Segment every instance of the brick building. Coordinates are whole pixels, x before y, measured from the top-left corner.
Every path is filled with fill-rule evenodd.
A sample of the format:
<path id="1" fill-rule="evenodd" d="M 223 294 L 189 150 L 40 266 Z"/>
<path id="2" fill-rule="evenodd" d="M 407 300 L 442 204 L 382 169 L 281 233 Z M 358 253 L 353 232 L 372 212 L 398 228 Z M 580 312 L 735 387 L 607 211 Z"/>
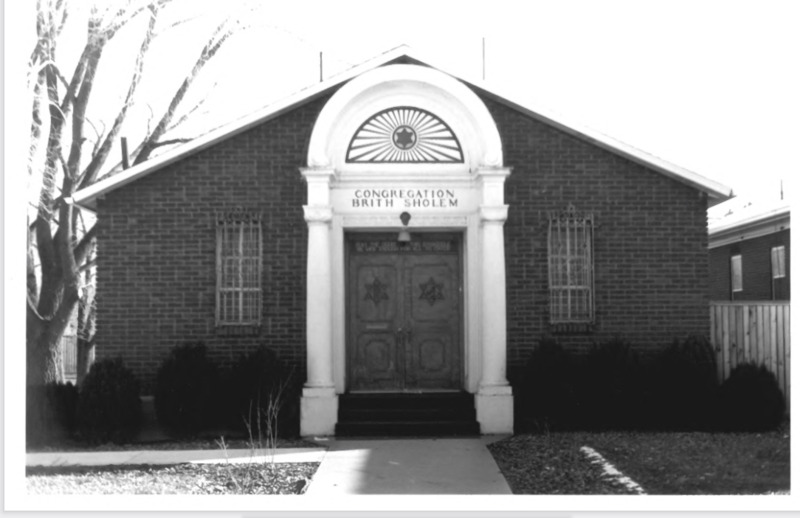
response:
<path id="1" fill-rule="evenodd" d="M 150 389 L 156 369 L 174 345 L 201 340 L 221 363 L 264 343 L 300 365 L 306 378 L 301 404 L 302 434 L 334 434 L 340 401 L 355 392 L 460 392 L 471 398 L 482 433 L 510 432 L 513 425 L 513 397 L 506 370 L 524 363 L 538 338 L 555 332 L 564 345 L 577 350 L 618 335 L 645 349 L 656 349 L 687 333 L 708 333 L 708 266 L 706 209 L 729 196 L 724 186 L 595 133 L 579 129 L 513 101 L 486 86 L 463 81 L 425 64 L 403 47 L 224 128 L 104 180 L 74 196 L 73 202 L 98 214 L 98 357 L 122 356 Z"/>
<path id="2" fill-rule="evenodd" d="M 711 301 L 790 301 L 790 205 L 788 201 L 776 200 L 744 201 L 738 197 L 717 206 L 709 211 L 709 247 L 711 275 L 710 279 Z"/>

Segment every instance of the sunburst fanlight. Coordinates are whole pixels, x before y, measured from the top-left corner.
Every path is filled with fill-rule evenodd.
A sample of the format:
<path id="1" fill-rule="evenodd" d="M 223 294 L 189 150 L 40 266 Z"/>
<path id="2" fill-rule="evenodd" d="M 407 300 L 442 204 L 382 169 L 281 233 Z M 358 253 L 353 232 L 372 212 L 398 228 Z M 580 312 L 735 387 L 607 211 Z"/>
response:
<path id="1" fill-rule="evenodd" d="M 347 163 L 463 163 L 464 159 L 460 143 L 449 126 L 436 116 L 422 109 L 411 107 L 396 107 L 379 112 L 362 124 L 356 132 L 351 141 L 346 156 Z"/>

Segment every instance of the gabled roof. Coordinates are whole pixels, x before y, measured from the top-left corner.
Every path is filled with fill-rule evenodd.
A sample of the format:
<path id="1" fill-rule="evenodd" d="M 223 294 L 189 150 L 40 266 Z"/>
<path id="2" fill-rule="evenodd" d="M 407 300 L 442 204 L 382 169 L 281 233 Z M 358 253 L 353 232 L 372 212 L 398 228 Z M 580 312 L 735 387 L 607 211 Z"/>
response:
<path id="1" fill-rule="evenodd" d="M 709 248 L 714 248 L 779 232 L 790 228 L 790 211 L 791 201 L 782 199 L 772 199 L 750 200 L 737 197 L 714 207 L 708 211 L 709 229 Z"/>
<path id="2" fill-rule="evenodd" d="M 406 46 L 400 46 L 337 75 L 300 91 L 282 100 L 267 106 L 235 121 L 213 130 L 189 142 L 112 176 L 107 176 L 94 184 L 77 192 L 67 202 L 86 208 L 94 208 L 97 198 L 165 167 L 190 155 L 207 148 L 279 116 L 303 104 L 311 101 L 361 74 L 378 67 L 395 62 L 401 62 L 430 66 L 430 60 L 423 60 L 418 52 Z M 623 143 L 596 131 L 586 128 L 540 109 L 535 109 L 524 103 L 512 100 L 511 96 L 500 93 L 499 89 L 484 82 L 474 83 L 449 74 L 493 99 L 535 119 L 690 186 L 708 194 L 710 207 L 731 197 L 731 189 L 721 184 Z M 443 68 L 436 66 L 437 70 L 447 73 Z"/>

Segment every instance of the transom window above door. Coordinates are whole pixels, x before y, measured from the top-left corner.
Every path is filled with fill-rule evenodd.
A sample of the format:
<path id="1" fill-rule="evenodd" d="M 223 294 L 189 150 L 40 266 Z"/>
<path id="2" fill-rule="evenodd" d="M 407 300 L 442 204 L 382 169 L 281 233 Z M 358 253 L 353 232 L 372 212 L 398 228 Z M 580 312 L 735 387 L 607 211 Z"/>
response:
<path id="1" fill-rule="evenodd" d="M 354 134 L 347 149 L 346 163 L 463 163 L 464 159 L 461 144 L 449 126 L 437 116 L 425 110 L 413 107 L 395 107 L 378 112 L 362 124 Z"/>

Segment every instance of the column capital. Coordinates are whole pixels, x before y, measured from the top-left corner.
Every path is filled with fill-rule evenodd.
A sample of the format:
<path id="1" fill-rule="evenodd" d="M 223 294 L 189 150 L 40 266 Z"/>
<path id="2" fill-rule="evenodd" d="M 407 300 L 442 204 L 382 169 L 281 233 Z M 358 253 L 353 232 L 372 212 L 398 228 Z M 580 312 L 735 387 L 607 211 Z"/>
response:
<path id="1" fill-rule="evenodd" d="M 494 167 L 480 166 L 475 171 L 475 176 L 483 180 L 504 181 L 511 173 L 511 167 Z"/>
<path id="2" fill-rule="evenodd" d="M 330 183 L 336 176 L 336 172 L 334 168 L 330 167 L 304 167 L 299 169 L 301 174 L 309 183 Z"/>
<path id="3" fill-rule="evenodd" d="M 502 223 L 507 220 L 508 212 L 508 205 L 492 206 L 488 206 L 482 205 L 479 212 L 481 221 L 483 223 Z"/>
<path id="4" fill-rule="evenodd" d="M 305 220 L 310 224 L 313 223 L 328 223 L 332 220 L 333 214 L 332 206 L 314 206 L 304 205 L 303 207 Z"/>

